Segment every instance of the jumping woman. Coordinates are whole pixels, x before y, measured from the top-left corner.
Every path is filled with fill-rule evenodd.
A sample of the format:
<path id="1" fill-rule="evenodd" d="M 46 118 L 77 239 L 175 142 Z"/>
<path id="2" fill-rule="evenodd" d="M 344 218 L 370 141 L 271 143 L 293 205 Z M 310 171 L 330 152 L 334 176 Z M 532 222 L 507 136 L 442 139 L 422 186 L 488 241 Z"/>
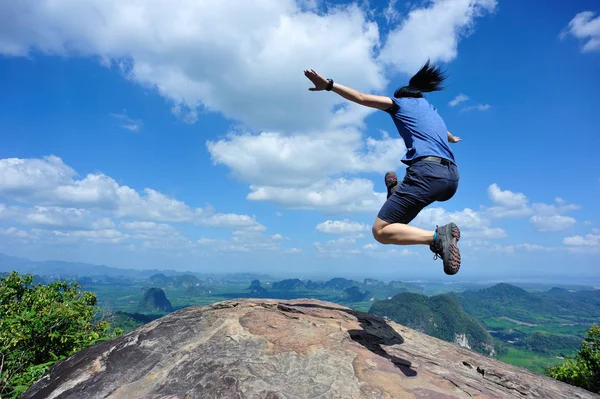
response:
<path id="1" fill-rule="evenodd" d="M 443 202 L 452 198 L 457 191 L 459 180 L 459 175 L 453 152 L 448 144 L 460 142 L 460 138 L 452 135 L 434 107 L 424 98 L 422 93 L 442 90 L 441 84 L 446 78 L 437 67 L 432 67 L 428 61 L 410 80 L 408 86 L 399 87 L 394 94 L 394 98 L 362 93 L 325 78 L 312 69 L 304 71 L 305 76 L 315 85 L 310 91 L 332 91 L 346 99 L 361 105 L 382 110 L 390 114 L 400 135 L 404 140 L 407 151 L 401 161 L 407 165 L 405 177 L 399 184 L 394 171 L 387 172 L 384 179 L 387 189 L 387 199 L 378 214 L 372 227 L 373 236 L 380 244 L 413 245 L 420 244 L 429 245 L 431 251 L 435 254 L 434 259 L 442 258 L 444 271 L 448 275 L 456 274 L 460 267 L 460 253 L 457 243 L 460 238 L 460 230 L 454 222 L 441 226 L 437 226 L 433 232 L 408 225 L 422 209 L 436 201 Z"/>

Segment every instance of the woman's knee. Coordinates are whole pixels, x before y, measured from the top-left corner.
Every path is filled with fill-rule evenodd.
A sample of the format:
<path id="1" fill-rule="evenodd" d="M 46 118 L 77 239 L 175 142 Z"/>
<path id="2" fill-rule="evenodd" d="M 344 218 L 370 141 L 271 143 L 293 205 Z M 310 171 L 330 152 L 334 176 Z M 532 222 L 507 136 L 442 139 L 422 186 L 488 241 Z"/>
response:
<path id="1" fill-rule="evenodd" d="M 383 221 L 378 220 L 373 224 L 372 229 L 372 234 L 375 240 L 380 243 L 382 244 L 386 244 L 387 242 L 385 234 L 382 229 L 388 224 L 382 223 L 381 222 Z"/>

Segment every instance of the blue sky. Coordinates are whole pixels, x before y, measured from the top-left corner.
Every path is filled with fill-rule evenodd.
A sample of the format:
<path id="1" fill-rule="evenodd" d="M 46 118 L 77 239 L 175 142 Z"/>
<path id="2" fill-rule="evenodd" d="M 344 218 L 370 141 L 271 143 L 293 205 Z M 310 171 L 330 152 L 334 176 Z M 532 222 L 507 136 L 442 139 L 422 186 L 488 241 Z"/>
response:
<path id="1" fill-rule="evenodd" d="M 551 7 L 541 3 L 474 0 L 364 3 L 266 0 L 257 5 L 241 2 L 227 12 L 215 2 L 183 0 L 143 4 L 127 1 L 55 3 L 45 0 L 0 7 L 0 252 L 35 259 L 73 260 L 132 268 L 160 268 L 219 272 L 252 271 L 303 277 L 335 276 L 456 281 L 474 279 L 600 281 L 597 259 L 600 249 L 600 174 L 592 161 L 599 145 L 598 100 L 600 48 L 600 10 L 594 1 L 555 2 Z M 462 229 L 463 266 L 457 276 L 446 276 L 427 247 L 393 247 L 376 244 L 369 229 L 385 197 L 383 174 L 393 168 L 402 176 L 404 147 L 388 114 L 351 104 L 332 93 L 307 91 L 311 85 L 301 72 L 308 67 L 358 90 L 389 95 L 412 75 L 427 58 L 448 70 L 448 89 L 428 95 L 452 132 L 464 140 L 453 145 L 461 174 L 460 190 L 451 201 L 431 205 L 413 223 L 430 230 L 453 219 Z"/>

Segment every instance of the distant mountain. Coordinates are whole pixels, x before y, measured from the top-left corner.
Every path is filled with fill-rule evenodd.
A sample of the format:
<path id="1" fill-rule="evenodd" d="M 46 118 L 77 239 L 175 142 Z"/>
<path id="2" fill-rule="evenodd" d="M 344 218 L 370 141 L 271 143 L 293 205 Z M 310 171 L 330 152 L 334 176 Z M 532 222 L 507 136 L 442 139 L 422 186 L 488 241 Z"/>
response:
<path id="1" fill-rule="evenodd" d="M 67 277 L 96 276 L 122 277 L 129 278 L 148 278 L 154 274 L 161 273 L 171 275 L 179 275 L 184 273 L 171 270 L 146 270 L 122 269 L 101 265 L 97 265 L 79 262 L 55 261 L 33 261 L 28 259 L 15 257 L 0 253 L 0 272 L 10 272 L 14 270 L 22 274 L 36 274 L 42 276 Z"/>
<path id="2" fill-rule="evenodd" d="M 285 279 L 277 282 L 273 282 L 272 284 L 272 288 L 278 290 L 285 290 L 302 289 L 306 288 L 306 285 L 301 280 L 296 278 L 297 279 Z"/>
<path id="3" fill-rule="evenodd" d="M 250 295 L 257 297 L 262 297 L 267 295 L 268 291 L 264 288 L 261 285 L 259 280 L 253 280 L 248 289 L 250 291 Z"/>
<path id="4" fill-rule="evenodd" d="M 453 342 L 461 346 L 470 348 L 484 354 L 491 355 L 495 354 L 492 337 L 480 322 L 463 311 L 459 301 L 453 296 L 445 294 L 430 297 L 414 293 L 403 292 L 387 300 L 375 301 L 370 308 L 369 313 L 379 316 L 388 318 L 393 321 L 429 335 L 449 342 Z"/>
<path id="5" fill-rule="evenodd" d="M 361 302 L 367 300 L 371 297 L 371 291 L 365 291 L 355 286 L 351 286 L 353 287 L 346 288 L 341 295 L 340 299 L 345 302 Z"/>
<path id="6" fill-rule="evenodd" d="M 153 287 L 145 291 L 139 305 L 139 312 L 172 312 L 173 308 L 171 302 L 167 298 L 165 292 L 160 288 Z"/>
<path id="7" fill-rule="evenodd" d="M 32 283 L 34 286 L 37 285 L 41 284 L 43 285 L 48 283 L 43 279 L 43 278 L 38 275 L 35 275 L 34 273 Z M 0 278 L 4 278 L 6 277 L 11 273 L 7 272 L 0 272 Z"/>
<path id="8" fill-rule="evenodd" d="M 535 324 L 550 318 L 560 318 L 565 320 L 580 319 L 586 319 L 592 322 L 600 320 L 600 290 L 590 290 L 572 291 L 559 288 L 554 288 L 545 292 L 528 292 L 521 288 L 505 283 L 501 283 L 490 287 L 476 291 L 468 290 L 461 293 L 450 293 L 460 301 L 464 311 L 480 319 L 492 317 L 506 317 L 521 322 Z"/>
<path id="9" fill-rule="evenodd" d="M 280 290 L 307 289 L 330 289 L 338 291 L 342 291 L 355 285 L 361 285 L 361 283 L 343 278 L 333 278 L 325 282 L 308 280 L 306 283 L 299 279 L 286 279 L 272 283 L 272 288 Z"/>
<path id="10" fill-rule="evenodd" d="M 151 283 L 156 286 L 171 288 L 180 288 L 182 287 L 186 288 L 190 287 L 201 286 L 202 282 L 195 276 L 190 274 L 179 275 L 173 276 L 168 276 L 163 273 L 159 273 L 153 275 L 149 277 Z"/>

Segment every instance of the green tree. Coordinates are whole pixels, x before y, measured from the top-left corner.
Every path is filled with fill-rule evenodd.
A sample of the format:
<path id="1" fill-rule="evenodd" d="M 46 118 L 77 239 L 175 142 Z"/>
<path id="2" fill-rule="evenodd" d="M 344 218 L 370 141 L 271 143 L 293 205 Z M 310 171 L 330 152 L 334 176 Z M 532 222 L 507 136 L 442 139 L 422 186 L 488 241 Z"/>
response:
<path id="1" fill-rule="evenodd" d="M 106 321 L 93 321 L 99 309 L 95 308 L 97 300 L 93 292 L 81 292 L 79 283 L 57 281 L 47 284 L 33 284 L 33 275 L 20 275 L 15 271 L 7 276 L 0 279 L 0 397 L 17 398 L 36 381 L 47 372 L 54 363 L 98 342 L 120 335 L 121 331 L 109 332 L 110 326 Z"/>
<path id="2" fill-rule="evenodd" d="M 600 325 L 594 325 L 588 330 L 586 335 L 577 354 L 572 359 L 568 359 L 561 365 L 549 367 L 546 371 L 546 375 L 556 379 L 587 390 L 596 393 L 600 393 Z"/>

